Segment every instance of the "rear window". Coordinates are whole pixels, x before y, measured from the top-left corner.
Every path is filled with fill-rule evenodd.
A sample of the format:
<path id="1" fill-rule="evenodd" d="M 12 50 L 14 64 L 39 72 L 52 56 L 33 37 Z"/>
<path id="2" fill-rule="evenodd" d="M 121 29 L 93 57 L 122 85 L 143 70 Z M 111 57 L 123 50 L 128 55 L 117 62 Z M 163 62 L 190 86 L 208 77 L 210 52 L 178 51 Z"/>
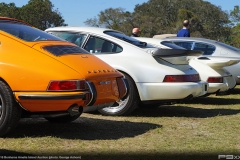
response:
<path id="1" fill-rule="evenodd" d="M 47 33 L 52 34 L 65 40 L 75 44 L 79 46 L 80 47 L 82 47 L 83 43 L 87 37 L 87 36 L 88 35 L 79 33 L 71 32 L 63 32 L 59 31 L 53 32 L 55 31 L 51 31 Z"/>
<path id="2" fill-rule="evenodd" d="M 181 47 L 170 41 L 162 41 L 161 44 L 173 49 L 184 49 L 185 51 L 185 48 Z"/>
<path id="3" fill-rule="evenodd" d="M 62 45 L 56 45 L 54 46 L 47 46 L 43 47 L 43 49 L 51 53 L 56 56 L 60 56 L 70 54 L 88 54 L 90 53 L 85 50 L 81 48 L 76 46 Z"/>
<path id="4" fill-rule="evenodd" d="M 175 44 L 181 47 L 186 48 L 186 49 L 191 50 L 193 45 L 193 42 L 182 42 L 174 41 Z"/>
<path id="5" fill-rule="evenodd" d="M 131 44 L 132 44 L 141 48 L 145 48 L 147 47 L 147 43 L 146 42 L 142 42 L 134 38 L 128 36 L 122 33 L 113 31 L 105 31 L 104 33 L 113 37 L 115 37 Z"/>
<path id="6" fill-rule="evenodd" d="M 25 41 L 31 42 L 36 41 L 48 41 L 46 40 L 62 41 L 61 39 L 53 35 L 52 35 L 40 30 L 33 27 L 16 22 L 17 23 L 6 21 L 0 21 L 0 30 L 1 30 L 10 34 Z"/>
<path id="7" fill-rule="evenodd" d="M 211 55 L 215 52 L 216 48 L 215 46 L 209 44 L 201 43 L 195 43 L 193 50 L 199 50 L 204 52 L 203 55 Z"/>

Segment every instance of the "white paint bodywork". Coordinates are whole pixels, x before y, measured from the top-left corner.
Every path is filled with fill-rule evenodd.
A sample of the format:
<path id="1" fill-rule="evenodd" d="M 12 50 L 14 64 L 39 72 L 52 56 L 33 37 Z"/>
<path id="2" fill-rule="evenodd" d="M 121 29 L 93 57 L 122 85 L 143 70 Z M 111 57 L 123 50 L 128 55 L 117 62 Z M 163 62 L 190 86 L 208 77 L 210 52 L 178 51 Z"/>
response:
<path id="1" fill-rule="evenodd" d="M 230 73 L 225 71 L 223 68 L 224 66 L 228 66 L 227 63 L 223 63 L 223 66 L 219 67 L 217 67 L 213 64 L 218 64 L 219 62 L 220 61 L 204 60 L 199 60 L 198 58 L 194 58 L 189 61 L 189 63 L 190 65 L 197 70 L 200 75 L 201 79 L 205 81 L 210 77 L 223 77 L 223 83 L 209 83 L 209 88 L 208 93 L 214 93 L 218 91 L 220 92 L 224 92 L 235 87 L 236 83 L 235 79 L 233 77 Z M 212 61 L 212 63 L 209 63 L 209 61 Z M 214 63 L 215 62 L 217 63 Z"/>
<path id="2" fill-rule="evenodd" d="M 213 54 L 210 55 L 214 57 L 216 56 L 217 57 L 222 56 L 220 57 L 225 57 L 240 58 L 240 49 L 234 48 L 235 49 L 230 49 L 231 47 L 224 44 L 217 42 L 219 41 L 204 38 L 186 37 L 172 37 L 164 35 L 160 35 L 162 40 L 180 42 L 189 42 L 206 44 L 215 46 L 216 48 Z M 224 67 L 224 69 L 225 69 L 232 74 L 235 79 L 237 84 L 239 85 L 240 83 L 240 72 L 239 67 L 240 69 L 240 63 L 237 63 L 237 64 L 229 66 Z M 156 36 L 155 36 L 156 38 L 158 37 Z M 165 37 L 165 38 L 162 37 L 166 36 Z"/>
<path id="3" fill-rule="evenodd" d="M 235 87 L 236 83 L 236 81 L 234 77 L 228 72 L 224 69 L 224 67 L 233 65 L 239 62 L 240 62 L 240 59 L 228 58 L 224 58 L 210 57 L 209 56 L 207 60 L 201 59 L 201 60 L 196 57 L 189 57 L 189 63 L 200 75 L 200 76 L 203 81 L 207 81 L 209 77 L 223 77 L 223 83 L 209 83 L 209 88 L 208 93 L 214 93 L 218 91 L 220 92 L 224 92 Z M 135 38 L 141 41 L 146 42 L 157 47 L 166 48 L 170 48 L 160 43 L 163 41 L 166 41 L 166 39 L 162 40 L 163 39 L 159 39 L 140 37 Z"/>
<path id="4" fill-rule="evenodd" d="M 120 39 L 111 36 L 104 33 L 104 31 L 115 31 L 109 29 L 90 27 L 56 27 L 45 30 L 50 33 L 54 31 L 61 31 L 82 33 L 87 35 L 91 35 L 99 37 L 115 43 L 122 47 L 123 51 L 119 53 L 110 54 L 108 53 L 94 53 L 97 57 L 106 62 L 119 71 L 127 74 L 131 76 L 135 83 L 138 91 L 139 95 L 141 101 L 160 100 L 180 100 L 192 95 L 195 97 L 203 96 L 207 93 L 208 83 L 204 81 L 196 82 L 170 83 L 163 83 L 164 75 L 179 75 L 194 74 L 198 74 L 196 70 L 191 67 L 188 63 L 186 65 L 187 57 L 185 56 L 171 59 L 176 63 L 185 63 L 178 65 L 171 64 L 160 58 L 155 59 L 152 55 L 152 51 L 157 49 L 155 48 L 147 48 L 143 49 Z"/>

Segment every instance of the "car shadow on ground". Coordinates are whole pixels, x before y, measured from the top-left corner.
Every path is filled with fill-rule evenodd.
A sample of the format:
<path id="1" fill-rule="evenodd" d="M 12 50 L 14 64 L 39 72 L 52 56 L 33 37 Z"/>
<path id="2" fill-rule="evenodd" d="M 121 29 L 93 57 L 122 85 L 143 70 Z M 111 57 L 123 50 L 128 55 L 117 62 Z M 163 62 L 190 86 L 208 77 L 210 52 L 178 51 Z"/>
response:
<path id="1" fill-rule="evenodd" d="M 240 113 L 240 110 L 228 109 L 214 109 L 204 108 L 204 106 L 201 107 L 203 108 L 195 108 L 186 106 L 168 105 L 164 105 L 156 108 L 147 107 L 141 108 L 136 109 L 130 116 L 134 116 L 149 117 L 180 117 L 199 118 L 206 118 L 220 116 L 231 115 L 235 115 Z"/>
<path id="2" fill-rule="evenodd" d="M 229 105 L 240 104 L 240 99 L 231 98 L 215 97 L 217 98 L 213 97 L 202 97 L 198 98 L 195 98 L 189 101 L 185 102 L 187 104 L 196 104 L 211 105 Z"/>
<path id="3" fill-rule="evenodd" d="M 71 123 L 51 123 L 46 120 L 41 118 L 37 119 L 30 119 L 26 118 L 21 120 L 16 129 L 14 133 L 10 133 L 6 138 L 12 138 L 35 137 L 42 137 L 51 136 L 68 139 L 96 140 L 111 140 L 123 138 L 134 137 L 145 133 L 153 129 L 158 128 L 163 126 L 149 123 L 122 121 L 106 120 L 94 118 L 81 117 Z"/>
<path id="4" fill-rule="evenodd" d="M 20 152 L 3 149 L 0 149 L 0 156 L 16 156 L 15 158 L 13 157 L 12 158 L 10 157 L 0 158 L 1 159 L 18 159 L 17 156 L 32 156 L 31 154 Z"/>
<path id="5" fill-rule="evenodd" d="M 235 95 L 236 94 L 240 94 L 240 88 L 235 88 L 231 90 L 230 89 L 229 94 L 231 94 Z"/>

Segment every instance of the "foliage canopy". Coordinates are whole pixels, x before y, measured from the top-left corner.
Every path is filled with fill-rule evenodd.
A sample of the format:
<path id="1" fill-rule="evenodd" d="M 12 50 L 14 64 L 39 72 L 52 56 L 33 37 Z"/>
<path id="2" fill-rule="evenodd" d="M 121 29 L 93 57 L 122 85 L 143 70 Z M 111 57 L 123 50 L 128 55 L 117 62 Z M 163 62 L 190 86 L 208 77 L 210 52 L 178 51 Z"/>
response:
<path id="1" fill-rule="evenodd" d="M 0 16 L 4 16 L 18 19 L 23 20 L 42 30 L 44 30 L 50 27 L 57 26 L 65 26 L 64 20 L 62 17 L 60 12 L 56 8 L 54 11 L 54 6 L 51 2 L 50 0 L 29 0 L 28 4 L 25 5 L 19 8 L 14 5 L 16 4 L 12 3 L 8 4 L 4 3 L 0 3 Z"/>
<path id="2" fill-rule="evenodd" d="M 85 22 L 86 25 L 92 26 L 105 27 L 121 31 L 129 35 L 131 35 L 132 28 L 137 27 L 141 29 L 141 36 L 146 37 L 151 37 L 158 34 L 176 34 L 178 30 L 182 28 L 182 22 L 187 18 L 190 22 L 190 28 L 191 36 L 196 37 L 201 37 L 218 40 L 228 43 L 235 44 L 230 37 L 233 35 L 233 32 L 240 31 L 230 22 L 239 22 L 240 18 L 240 14 L 239 7 L 235 6 L 234 10 L 229 14 L 221 9 L 221 7 L 213 5 L 209 2 L 201 0 L 148 0 L 150 1 L 140 4 L 136 5 L 133 12 L 125 12 L 123 8 L 110 8 L 100 12 L 94 19 L 87 19 Z"/>

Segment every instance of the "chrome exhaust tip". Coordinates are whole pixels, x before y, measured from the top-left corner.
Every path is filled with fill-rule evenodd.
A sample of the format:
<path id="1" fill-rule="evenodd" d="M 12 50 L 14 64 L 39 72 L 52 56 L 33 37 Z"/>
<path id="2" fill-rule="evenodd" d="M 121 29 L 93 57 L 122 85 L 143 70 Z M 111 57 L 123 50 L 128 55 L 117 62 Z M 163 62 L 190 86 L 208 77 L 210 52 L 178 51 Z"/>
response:
<path id="1" fill-rule="evenodd" d="M 70 106 L 68 110 L 68 112 L 70 116 L 74 116 L 80 114 L 84 113 L 83 112 L 83 107 L 81 106 L 76 105 L 78 104 L 74 104 Z"/>

